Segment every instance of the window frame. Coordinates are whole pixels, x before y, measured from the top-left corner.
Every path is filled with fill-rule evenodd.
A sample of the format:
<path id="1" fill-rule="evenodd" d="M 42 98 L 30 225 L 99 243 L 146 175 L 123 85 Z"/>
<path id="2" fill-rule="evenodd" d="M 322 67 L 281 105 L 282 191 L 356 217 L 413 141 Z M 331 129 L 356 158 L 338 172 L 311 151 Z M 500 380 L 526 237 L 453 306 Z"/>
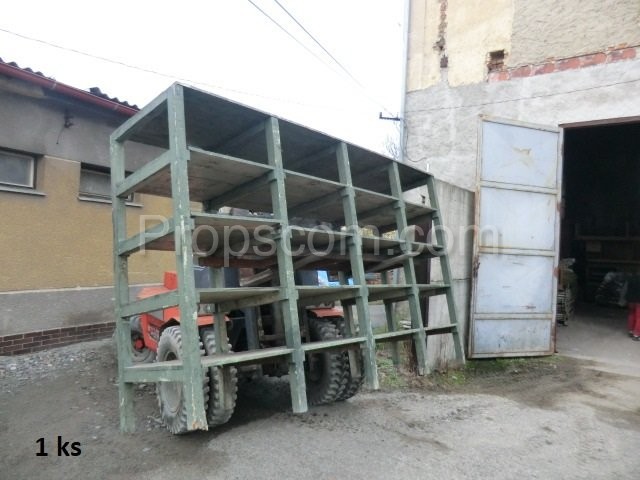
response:
<path id="1" fill-rule="evenodd" d="M 38 156 L 34 154 L 5 148 L 0 148 L 0 154 L 6 154 L 15 158 L 21 158 L 30 160 L 29 165 L 29 170 L 28 174 L 30 181 L 30 185 L 5 181 L 0 176 L 0 188 L 9 190 L 12 189 L 16 189 L 30 191 L 35 191 L 36 187 L 37 163 Z"/>
<path id="2" fill-rule="evenodd" d="M 111 175 L 110 168 L 93 164 L 82 162 L 80 166 L 80 171 L 78 189 L 78 200 L 85 201 L 112 204 L 111 191 Z M 109 189 L 108 194 L 105 195 L 82 191 L 82 177 L 84 172 L 88 172 L 92 174 L 102 175 L 108 178 L 109 184 Z M 136 198 L 135 193 L 132 193 L 126 197 L 126 204 L 130 206 L 142 206 L 142 205 L 134 202 Z M 126 172 L 127 176 L 130 172 Z"/>

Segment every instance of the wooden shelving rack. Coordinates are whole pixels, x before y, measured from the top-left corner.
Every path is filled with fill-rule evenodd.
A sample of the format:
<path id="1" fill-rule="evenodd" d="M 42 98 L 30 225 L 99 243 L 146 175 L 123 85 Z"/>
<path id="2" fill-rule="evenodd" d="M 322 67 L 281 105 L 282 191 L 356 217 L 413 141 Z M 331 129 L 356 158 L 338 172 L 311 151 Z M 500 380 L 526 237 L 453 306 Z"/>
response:
<path id="1" fill-rule="evenodd" d="M 462 363 L 464 359 L 450 283 L 451 275 L 433 179 L 429 174 L 329 136 L 199 90 L 176 83 L 111 134 L 111 165 L 114 237 L 114 256 L 121 430 L 134 431 L 133 385 L 138 382 L 182 382 L 189 410 L 188 423 L 191 429 L 208 429 L 202 393 L 203 369 L 215 365 L 243 365 L 278 357 L 288 362 L 293 412 L 307 411 L 304 371 L 305 352 L 332 349 L 362 349 L 365 382 L 371 389 L 379 388 L 375 351 L 377 342 L 395 342 L 412 337 L 415 342 L 419 373 L 426 368 L 426 336 L 452 333 L 457 357 Z M 282 316 L 286 341 L 285 346 L 230 353 L 218 347 L 218 354 L 201 358 L 196 321 L 199 303 L 214 304 L 216 312 L 275 303 Z M 129 318 L 133 315 L 179 305 L 184 353 L 181 360 L 134 365 L 132 361 Z M 178 290 L 142 300 L 130 299 L 128 259 L 142 249 L 175 251 Z M 300 308 L 325 301 L 341 301 L 347 325 L 346 337 L 333 341 L 302 343 Z M 214 267 L 249 267 L 264 270 L 274 281 L 267 286 L 196 289 L 193 273 L 194 262 Z M 170 197 L 174 214 L 167 222 L 131 236 L 127 232 L 125 200 L 132 192 Z M 421 315 L 420 297 L 446 294 L 450 324 L 431 328 Z M 342 286 L 300 286 L 295 284 L 294 271 L 301 268 L 341 271 Z M 434 257 L 440 260 L 444 283 L 416 284 L 416 263 Z M 405 284 L 366 285 L 365 273 L 386 271 L 403 268 Z M 384 301 L 389 331 L 374 335 L 367 305 L 373 301 Z M 435 226 L 435 243 L 413 241 L 411 236 L 393 235 L 393 231 L 406 232 L 414 225 Z M 400 329 L 393 317 L 393 303 L 408 300 L 411 322 L 410 329 Z M 429 190 L 430 206 L 405 202 L 405 192 L 425 185 Z M 132 159 L 138 152 L 140 143 L 157 152 L 145 161 Z M 226 345 L 224 322 L 215 322 L 217 345 Z M 245 210 L 244 216 L 217 213 L 222 206 Z M 193 209 L 194 202 L 203 202 L 203 211 Z M 249 248 L 238 251 L 240 243 Z"/>

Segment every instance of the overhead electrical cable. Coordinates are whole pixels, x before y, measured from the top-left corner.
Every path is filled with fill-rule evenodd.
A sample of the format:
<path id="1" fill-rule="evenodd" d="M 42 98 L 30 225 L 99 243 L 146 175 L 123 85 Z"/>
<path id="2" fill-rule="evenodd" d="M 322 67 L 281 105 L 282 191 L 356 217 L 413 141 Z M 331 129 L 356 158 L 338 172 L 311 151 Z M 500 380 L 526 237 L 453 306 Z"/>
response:
<path id="1" fill-rule="evenodd" d="M 198 85 L 216 90 L 220 90 L 233 93 L 261 98 L 285 103 L 289 103 L 312 108 L 319 108 L 338 111 L 346 111 L 348 110 L 317 104 L 315 105 L 296 101 L 289 98 L 282 98 L 269 96 L 257 93 L 240 90 L 210 83 L 198 80 L 194 80 L 177 75 L 166 73 L 101 56 L 89 53 L 85 51 L 63 46 L 44 40 L 19 33 L 0 27 L 0 31 L 26 40 L 42 44 L 54 48 L 80 55 L 97 60 L 117 65 L 180 82 Z"/>
<path id="2" fill-rule="evenodd" d="M 377 105 L 389 114 L 393 115 L 389 109 L 368 93 L 363 85 L 336 59 L 291 13 L 278 1 L 274 0 L 277 5 L 319 46 L 331 59 L 357 86 L 366 98 Z M 291 38 L 322 63 L 333 71 L 330 65 L 315 52 L 302 42 L 285 27 L 252 0 L 248 0 L 248 2 Z"/>

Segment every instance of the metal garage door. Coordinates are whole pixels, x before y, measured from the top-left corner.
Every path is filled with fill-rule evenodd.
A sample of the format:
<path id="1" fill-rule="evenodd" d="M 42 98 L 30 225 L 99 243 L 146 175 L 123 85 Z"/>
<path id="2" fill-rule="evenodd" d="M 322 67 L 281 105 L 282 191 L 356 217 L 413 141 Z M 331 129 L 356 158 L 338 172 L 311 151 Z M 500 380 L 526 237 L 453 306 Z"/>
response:
<path id="1" fill-rule="evenodd" d="M 560 168 L 560 134 L 559 129 L 515 122 L 484 118 L 481 123 L 476 218 L 477 230 L 475 240 L 469 352 L 471 357 L 500 357 L 551 354 L 554 348 L 555 310 L 559 240 Z"/>

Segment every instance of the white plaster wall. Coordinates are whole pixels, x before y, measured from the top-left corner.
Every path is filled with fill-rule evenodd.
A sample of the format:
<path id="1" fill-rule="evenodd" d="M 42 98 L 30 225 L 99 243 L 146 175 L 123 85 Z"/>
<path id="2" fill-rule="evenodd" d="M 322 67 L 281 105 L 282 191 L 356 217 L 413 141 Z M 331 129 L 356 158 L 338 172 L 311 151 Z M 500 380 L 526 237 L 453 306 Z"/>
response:
<path id="1" fill-rule="evenodd" d="M 452 335 L 447 334 L 445 335 L 429 336 L 427 340 L 427 353 L 428 367 L 429 371 L 438 371 L 445 370 L 450 367 L 456 365 L 453 339 Z M 452 285 L 458 318 L 460 331 L 463 339 L 463 347 L 466 352 L 466 343 L 468 326 L 469 310 L 471 291 L 471 279 L 455 280 Z M 449 322 L 449 318 L 446 298 L 443 296 L 429 298 L 429 326 L 447 325 Z"/>
<path id="2" fill-rule="evenodd" d="M 431 172 L 439 179 L 475 192 L 479 115 L 488 115 L 552 126 L 604 119 L 640 116 L 640 60 L 636 59 L 550 74 L 493 83 L 481 83 L 452 88 L 442 83 L 430 88 L 407 94 L 406 113 L 407 149 L 406 161 Z"/>
<path id="3" fill-rule="evenodd" d="M 457 319 L 462 338 L 466 340 L 468 327 L 470 290 L 471 286 L 471 271 L 469 259 L 472 253 L 473 237 L 472 226 L 474 222 L 474 194 L 469 191 L 441 181 L 435 181 L 436 191 L 441 209 L 441 216 L 446 237 L 447 251 L 453 279 L 451 283 L 455 299 Z M 429 336 L 427 344 L 428 363 L 431 369 L 445 369 L 455 357 L 452 335 Z M 448 325 L 451 320 L 447 306 L 446 298 L 442 296 L 429 298 L 429 326 Z M 433 259 L 431 263 L 431 282 L 443 281 L 439 259 Z"/>

